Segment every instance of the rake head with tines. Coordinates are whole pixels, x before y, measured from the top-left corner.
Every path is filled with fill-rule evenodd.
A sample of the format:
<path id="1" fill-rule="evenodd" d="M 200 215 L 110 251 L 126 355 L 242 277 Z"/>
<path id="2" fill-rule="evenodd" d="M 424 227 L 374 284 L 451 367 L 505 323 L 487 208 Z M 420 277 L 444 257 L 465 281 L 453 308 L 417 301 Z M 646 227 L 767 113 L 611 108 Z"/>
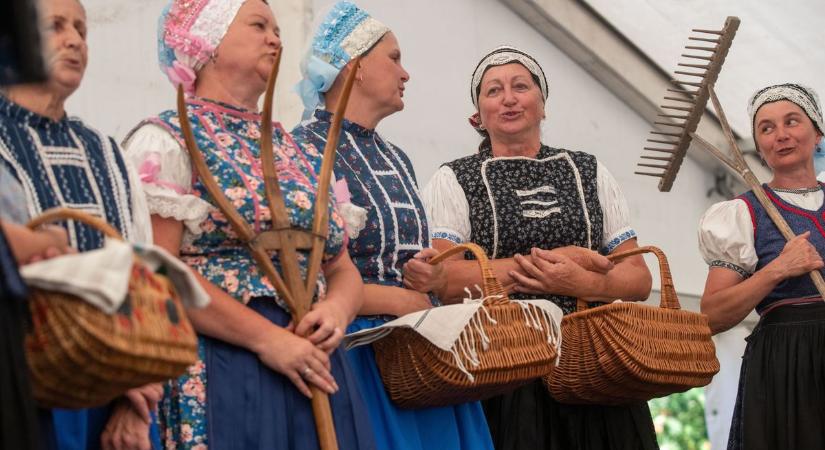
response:
<path id="1" fill-rule="evenodd" d="M 665 164 L 652 164 L 640 163 L 639 166 L 663 169 L 662 173 L 635 173 L 660 177 L 659 191 L 669 191 L 692 139 L 743 179 L 785 239 L 789 241 L 795 237 L 794 232 L 768 196 L 760 182 L 750 169 L 741 151 L 714 89 L 714 85 L 739 24 L 739 18 L 729 16 L 722 31 L 692 30 L 705 35 L 711 35 L 716 37 L 690 37 L 691 40 L 716 44 L 712 46 L 686 46 L 687 49 L 708 52 L 708 55 L 682 55 L 686 57 L 706 61 L 706 64 L 678 64 L 682 66 L 703 70 L 703 72 L 690 72 L 676 71 L 677 74 L 697 77 L 699 82 L 675 81 L 682 89 L 668 89 L 668 91 L 681 94 L 681 97 L 665 97 L 665 99 L 677 101 L 690 106 L 664 106 L 662 108 L 685 112 L 681 114 L 661 114 L 664 118 L 676 119 L 673 123 L 656 121 L 658 125 L 673 127 L 679 129 L 671 133 L 654 131 L 654 135 L 675 138 L 677 140 L 647 139 L 651 142 L 665 144 L 665 148 L 644 148 L 647 150 L 668 153 L 670 157 L 641 156 L 646 160 L 651 159 L 665 161 Z M 726 153 L 700 137 L 695 132 L 708 100 L 712 102 L 730 150 Z M 820 296 L 825 300 L 825 279 L 817 269 L 809 274 Z"/>
<path id="2" fill-rule="evenodd" d="M 715 83 L 740 22 L 737 17 L 728 17 L 721 31 L 694 29 L 698 36 L 689 36 L 690 40 L 699 44 L 685 46 L 688 52 L 682 55 L 686 60 L 677 65 L 683 68 L 674 72 L 682 79 L 671 80 L 674 86 L 664 98 L 668 103 L 660 106 L 666 112 L 658 115 L 662 119 L 654 122 L 658 129 L 651 132 L 652 137 L 646 140 L 653 145 L 644 148 L 647 154 L 642 154 L 638 167 L 657 169 L 656 171 L 636 172 L 636 174 L 660 177 L 659 191 L 670 191 L 670 190 L 703 114 L 708 101 L 711 89 Z"/>

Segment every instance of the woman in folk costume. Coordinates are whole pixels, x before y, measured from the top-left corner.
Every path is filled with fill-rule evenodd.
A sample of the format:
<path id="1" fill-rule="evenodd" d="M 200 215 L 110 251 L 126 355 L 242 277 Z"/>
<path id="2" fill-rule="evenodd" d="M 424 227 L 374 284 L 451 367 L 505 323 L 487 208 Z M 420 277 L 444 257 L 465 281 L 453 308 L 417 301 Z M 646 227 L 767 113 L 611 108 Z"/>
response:
<path id="1" fill-rule="evenodd" d="M 470 96 L 477 111 L 470 123 L 485 137 L 476 153 L 443 165 L 422 192 L 433 230 L 435 248 L 442 249 L 465 242 L 474 242 L 486 250 L 498 278 L 514 293 L 512 298 L 548 298 L 568 314 L 576 309 L 576 297 L 591 300 L 615 299 L 643 300 L 650 292 L 651 276 L 641 256 L 627 258 L 614 265 L 603 256 L 637 247 L 636 234 L 630 224 L 627 204 L 616 182 L 606 168 L 590 154 L 549 147 L 541 142 L 541 123 L 544 118 L 548 87 L 544 72 L 533 57 L 513 47 L 497 48 L 481 59 L 472 76 Z M 482 402 L 496 449 L 657 449 L 650 411 L 645 403 L 621 407 L 562 405 L 552 399 L 540 379 L 506 394 Z M 445 262 L 449 292 L 455 287 L 482 283 L 474 261 L 463 261 L 460 256 Z"/>
<path id="2" fill-rule="evenodd" d="M 31 230 L 20 224 L 26 221 L 28 216 L 25 206 L 26 200 L 22 187 L 4 166 L 0 164 L 0 449 L 41 449 L 37 411 L 31 388 L 24 349 L 24 336 L 31 323 L 31 317 L 27 300 L 28 296 L 26 287 L 18 271 L 18 266 L 39 259 L 60 255 L 68 250 L 68 234 L 64 228 L 54 225 L 35 230 Z"/>
<path id="3" fill-rule="evenodd" d="M 347 253 L 342 219 L 330 204 L 331 218 L 316 303 L 300 323 L 290 324 L 289 308 L 257 266 L 246 244 L 240 240 L 192 170 L 176 111 L 167 111 L 140 124 L 126 140 L 127 155 L 137 164 L 147 197 L 157 243 L 191 266 L 213 299 L 208 308 L 189 313 L 199 336 L 200 360 L 184 376 L 167 384 L 160 410 L 162 435 L 167 448 L 258 449 L 318 449 L 309 384 L 329 394 L 340 449 L 374 449 L 371 429 L 366 421 L 354 378 L 342 353 L 336 350 L 346 328 L 360 306 L 363 288 L 357 271 Z M 182 85 L 188 93 L 188 114 L 198 146 L 215 181 L 245 220 L 259 231 L 271 229 L 260 158 L 261 117 L 257 105 L 281 46 L 278 23 L 264 0 L 173 0 L 164 11 L 159 24 L 159 57 L 161 68 L 174 85 Z M 298 146 L 277 121 L 274 125 L 273 144 L 281 191 L 292 226 L 310 230 L 322 156 L 314 146 Z M 298 251 L 302 270 L 306 268 L 308 252 Z M 273 264 L 280 266 L 277 254 L 272 253 Z"/>
<path id="4" fill-rule="evenodd" d="M 702 312 L 708 315 L 713 332 L 722 332 L 738 324 L 754 309 L 761 317 L 748 342 L 742 364 L 738 394 L 728 445 L 729 449 L 825 448 L 825 408 L 825 357 L 822 350 L 825 345 L 825 306 L 808 273 L 823 268 L 822 256 L 825 252 L 825 206 L 822 183 L 817 182 L 813 162 L 815 147 L 822 137 L 825 126 L 817 95 L 809 88 L 795 84 L 781 84 L 760 89 L 750 100 L 749 109 L 754 140 L 759 153 L 773 172 L 773 177 L 764 187 L 769 198 L 797 236 L 789 242 L 785 240 L 751 191 L 731 200 L 715 204 L 702 217 L 699 229 L 699 246 L 710 268 L 701 304 Z"/>
<path id="5" fill-rule="evenodd" d="M 48 0 L 40 3 L 49 79 L 45 83 L 17 85 L 5 88 L 0 96 L 0 164 L 23 190 L 23 214 L 15 220 L 27 220 L 52 207 L 68 207 L 100 217 L 116 228 L 127 239 L 134 242 L 151 242 L 151 228 L 144 198 L 135 172 L 123 158 L 117 145 L 111 138 L 90 127 L 77 118 L 68 118 L 63 105 L 80 85 L 85 72 L 88 54 L 85 10 L 78 0 Z M 106 445 L 120 444 L 127 434 L 128 440 L 144 447 L 149 445 L 150 411 L 160 396 L 159 386 L 130 391 L 128 399 L 119 400 L 106 407 L 83 410 L 50 410 L 41 412 L 42 443 L 48 448 L 69 449 L 91 449 L 100 447 L 104 428 L 108 426 Z M 70 246 L 82 252 L 99 248 L 103 245 L 103 234 L 79 222 L 70 222 L 67 227 Z"/>
<path id="6" fill-rule="evenodd" d="M 348 248 L 365 284 L 365 300 L 358 317 L 349 328 L 350 332 L 378 326 L 395 317 L 431 307 L 439 299 L 428 294 L 429 288 L 420 291 L 404 288 L 405 271 L 428 283 L 437 283 L 440 270 L 419 259 L 436 254 L 430 247 L 430 233 L 411 162 L 405 153 L 378 134 L 374 129 L 384 118 L 403 109 L 403 90 L 409 76 L 401 64 L 401 51 L 395 35 L 385 26 L 350 2 L 339 2 L 325 16 L 315 35 L 302 66 L 304 78 L 297 87 L 306 107 L 306 120 L 292 131 L 297 141 L 323 148 L 331 122 L 331 110 L 337 102 L 347 74 L 352 70 L 358 70 L 346 114 L 335 167 L 337 199 L 346 215 L 350 240 Z M 493 447 L 479 403 L 413 410 L 400 409 L 391 402 L 381 380 L 371 345 L 348 350 L 347 355 L 357 375 L 379 449 L 484 449 Z M 354 60 L 359 55 L 361 59 L 356 68 Z"/>

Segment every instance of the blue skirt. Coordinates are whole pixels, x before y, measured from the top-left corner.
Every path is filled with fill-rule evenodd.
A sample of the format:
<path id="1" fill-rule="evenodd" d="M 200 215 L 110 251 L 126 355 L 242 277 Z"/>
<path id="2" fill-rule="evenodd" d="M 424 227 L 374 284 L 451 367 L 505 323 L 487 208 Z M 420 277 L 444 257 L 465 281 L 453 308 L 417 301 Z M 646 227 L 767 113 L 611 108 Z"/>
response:
<path id="1" fill-rule="evenodd" d="M 346 352 L 353 371 L 356 375 L 376 437 L 377 447 L 382 450 L 484 450 L 493 448 L 491 438 L 482 408 L 479 402 L 443 407 L 416 409 L 399 409 L 390 399 L 385 389 L 378 370 L 372 346 L 361 346 Z M 348 332 L 353 332 L 382 325 L 386 320 L 377 318 L 359 317 L 350 325 Z"/>
<path id="2" fill-rule="evenodd" d="M 205 363 L 208 383 L 206 389 L 208 443 L 210 450 L 252 450 L 256 449 L 309 450 L 318 448 L 317 434 L 310 400 L 301 394 L 287 377 L 264 366 L 254 353 L 215 339 L 205 338 Z M 364 413 L 365 407 L 356 387 L 355 375 L 350 369 L 341 350 L 331 354 L 332 374 L 340 388 L 330 399 L 339 448 L 350 450 L 375 450 L 372 429 Z M 255 298 L 247 305 L 277 325 L 286 327 L 291 317 L 270 298 Z"/>

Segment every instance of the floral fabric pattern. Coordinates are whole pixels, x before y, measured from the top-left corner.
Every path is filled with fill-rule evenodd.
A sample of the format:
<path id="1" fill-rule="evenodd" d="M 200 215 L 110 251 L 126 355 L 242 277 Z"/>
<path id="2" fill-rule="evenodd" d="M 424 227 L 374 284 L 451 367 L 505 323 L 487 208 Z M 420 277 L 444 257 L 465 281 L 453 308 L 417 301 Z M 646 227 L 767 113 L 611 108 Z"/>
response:
<path id="1" fill-rule="evenodd" d="M 189 116 L 196 141 L 215 180 L 241 216 L 259 232 L 271 229 L 271 216 L 266 199 L 259 149 L 261 115 L 215 102 L 193 98 L 188 100 Z M 240 240 L 223 213 L 215 207 L 200 224 L 201 233 L 190 243 L 183 246 L 180 252 L 181 259 L 211 282 L 245 304 L 256 297 L 271 297 L 282 308 L 288 312 L 287 304 L 281 299 L 268 279 L 261 274 L 246 245 Z M 182 376 L 167 383 L 159 415 L 166 449 L 206 450 L 208 444 L 206 378 L 204 345 L 202 337 L 199 341 L 199 361 Z M 311 145 L 299 147 L 279 124 L 274 123 L 273 145 L 279 182 L 291 223 L 296 228 L 311 229 L 318 176 L 322 162 L 320 153 Z M 323 262 L 328 263 L 346 248 L 343 220 L 334 206 L 331 194 L 329 229 Z M 168 111 L 149 121 L 165 128 L 181 145 L 181 151 L 186 152 L 180 129 L 180 121 L 175 111 Z M 192 188 L 193 194 L 215 205 L 201 182 L 193 175 Z M 325 298 L 326 282 L 322 273 L 319 277 L 316 300 Z M 298 252 L 302 275 L 306 274 L 308 252 Z M 280 264 L 277 254 L 273 253 L 272 261 L 280 271 Z"/>

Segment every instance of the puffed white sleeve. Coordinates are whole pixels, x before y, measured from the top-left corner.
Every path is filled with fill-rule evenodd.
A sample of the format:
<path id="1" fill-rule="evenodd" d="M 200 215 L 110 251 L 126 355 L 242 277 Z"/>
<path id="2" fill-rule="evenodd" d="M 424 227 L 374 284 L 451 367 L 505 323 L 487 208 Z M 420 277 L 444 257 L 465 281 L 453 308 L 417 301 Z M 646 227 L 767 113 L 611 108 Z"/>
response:
<path id="1" fill-rule="evenodd" d="M 155 124 L 145 124 L 135 131 L 131 135 L 123 144 L 125 155 L 137 169 L 139 179 L 145 195 L 149 213 L 182 221 L 190 235 L 201 235 L 200 224 L 208 215 L 212 208 L 211 204 L 192 193 L 192 170 L 189 156 L 174 137 L 166 130 Z"/>
<path id="2" fill-rule="evenodd" d="M 714 204 L 708 209 L 700 220 L 698 233 L 699 247 L 704 260 L 712 267 L 722 267 L 736 272 L 745 279 L 755 271 L 758 260 L 755 249 L 753 221 L 747 205 L 741 198 Z"/>
<path id="3" fill-rule="evenodd" d="M 421 192 L 422 199 L 428 218 L 433 239 L 443 239 L 459 244 L 470 241 L 471 233 L 469 205 L 464 192 L 459 183 L 453 170 L 447 166 L 442 166 L 436 172 Z"/>
<path id="4" fill-rule="evenodd" d="M 138 244 L 153 244 L 153 238 L 151 220 L 146 197 L 136 170 L 130 159 L 126 158 L 125 163 L 129 184 L 132 187 L 131 192 L 131 202 L 132 218 L 134 229 L 134 233 L 131 237 L 131 241 Z"/>
<path id="5" fill-rule="evenodd" d="M 598 197 L 603 213 L 603 237 L 600 250 L 605 254 L 610 254 L 621 244 L 637 236 L 636 232 L 632 227 L 630 221 L 630 213 L 627 201 L 621 189 L 613 176 L 601 162 L 597 161 L 597 185 Z"/>

